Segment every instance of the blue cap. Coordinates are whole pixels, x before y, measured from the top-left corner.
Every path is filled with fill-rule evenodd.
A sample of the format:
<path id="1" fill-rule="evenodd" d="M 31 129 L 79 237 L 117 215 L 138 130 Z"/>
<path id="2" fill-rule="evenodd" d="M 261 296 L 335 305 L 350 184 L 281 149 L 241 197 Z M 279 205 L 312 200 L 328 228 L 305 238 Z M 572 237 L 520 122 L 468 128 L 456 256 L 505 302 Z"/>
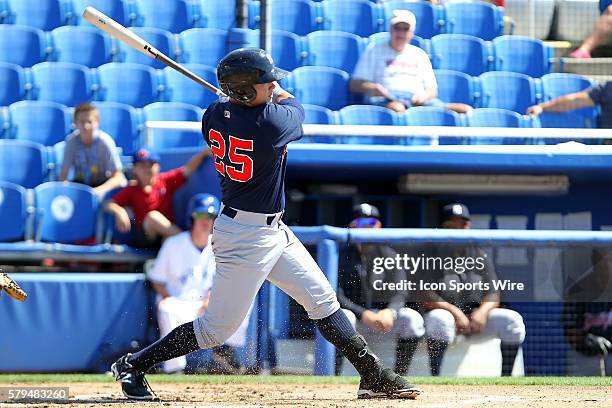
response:
<path id="1" fill-rule="evenodd" d="M 160 159 L 159 155 L 154 151 L 148 148 L 144 147 L 139 149 L 133 154 L 133 163 L 141 162 L 145 161 L 149 161 L 159 163 Z"/>

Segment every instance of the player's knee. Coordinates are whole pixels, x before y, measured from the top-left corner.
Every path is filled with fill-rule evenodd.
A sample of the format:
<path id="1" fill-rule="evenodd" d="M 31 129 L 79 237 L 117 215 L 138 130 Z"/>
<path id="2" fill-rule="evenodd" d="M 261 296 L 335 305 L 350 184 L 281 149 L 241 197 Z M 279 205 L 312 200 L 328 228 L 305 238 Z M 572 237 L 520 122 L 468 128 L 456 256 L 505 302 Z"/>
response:
<path id="1" fill-rule="evenodd" d="M 355 314 L 351 311 L 346 309 L 341 309 L 344 313 L 351 324 L 353 328 L 356 328 L 357 319 Z"/>
<path id="2" fill-rule="evenodd" d="M 398 312 L 396 324 L 398 325 L 398 336 L 403 338 L 416 337 L 422 337 L 425 333 L 425 325 L 424 320 L 421 314 L 415 310 L 410 308 L 401 308 Z"/>
<path id="3" fill-rule="evenodd" d="M 500 340 L 505 343 L 515 344 L 519 344 L 523 342 L 525 337 L 526 331 L 522 316 L 516 311 L 507 309 L 503 309 L 503 314 L 501 314 L 499 318 L 501 321 L 499 332 Z"/>
<path id="4" fill-rule="evenodd" d="M 425 317 L 425 328 L 427 337 L 432 339 L 445 341 L 449 343 L 453 343 L 455 336 L 455 323 L 453 315 L 449 311 L 442 309 L 434 309 L 427 313 Z"/>
<path id="5" fill-rule="evenodd" d="M 341 308 L 333 291 L 323 300 L 321 300 L 309 306 L 306 311 L 310 319 L 316 320 L 325 318 L 329 316 Z"/>

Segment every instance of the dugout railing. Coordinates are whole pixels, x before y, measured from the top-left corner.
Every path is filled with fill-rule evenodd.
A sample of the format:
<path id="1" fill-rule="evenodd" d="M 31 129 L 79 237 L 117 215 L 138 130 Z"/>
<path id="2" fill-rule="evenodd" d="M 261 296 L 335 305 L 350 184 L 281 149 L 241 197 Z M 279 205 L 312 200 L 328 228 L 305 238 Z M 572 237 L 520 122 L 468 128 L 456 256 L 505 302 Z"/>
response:
<path id="1" fill-rule="evenodd" d="M 599 280 L 597 294 L 587 287 L 579 296 L 574 293 L 574 300 L 587 301 L 612 301 L 612 269 L 608 269 L 607 263 L 612 253 L 612 232 L 607 231 L 483 230 L 407 229 L 352 229 L 323 226 L 321 227 L 293 227 L 292 229 L 304 244 L 316 246 L 316 257 L 319 265 L 332 285 L 337 288 L 338 276 L 338 261 L 339 247 L 348 241 L 360 244 L 364 243 L 385 244 L 396 246 L 425 244 L 429 245 L 442 244 L 469 245 L 492 250 L 496 257 L 501 256 L 499 250 L 510 251 L 505 257 L 520 256 L 521 251 L 531 262 L 527 267 L 531 272 L 536 265 L 532 262 L 541 250 L 558 249 L 560 258 L 568 258 L 569 262 L 582 260 L 592 268 L 574 267 L 579 269 L 569 273 L 564 269 L 573 268 L 564 262 L 560 271 L 554 264 L 549 267 L 574 283 L 595 271 L 601 276 L 603 270 L 606 287 Z M 554 282 L 539 282 L 529 281 L 530 275 L 529 271 L 524 271 L 517 278 L 527 285 L 538 285 L 541 289 L 521 296 L 502 291 L 502 300 L 514 304 L 559 304 L 568 299 L 568 292 Z M 262 359 L 267 355 L 279 316 L 274 314 L 276 304 L 268 289 L 260 293 L 259 306 L 267 310 L 259 338 L 259 354 Z M 314 375 L 334 375 L 335 349 L 317 331 L 315 339 Z M 599 251 L 603 260 L 598 265 L 594 265 L 591 256 L 594 251 Z M 560 329 L 555 327 L 557 338 L 548 338 L 545 342 L 564 341 Z M 512 274 L 515 269 L 507 268 L 506 274 Z"/>

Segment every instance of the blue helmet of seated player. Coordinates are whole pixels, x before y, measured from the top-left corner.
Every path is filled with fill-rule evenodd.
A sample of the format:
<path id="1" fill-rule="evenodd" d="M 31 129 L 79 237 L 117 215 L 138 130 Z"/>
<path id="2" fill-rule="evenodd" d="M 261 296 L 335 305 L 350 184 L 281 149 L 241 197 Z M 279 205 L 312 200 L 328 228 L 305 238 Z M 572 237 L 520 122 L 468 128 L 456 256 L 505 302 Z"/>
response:
<path id="1" fill-rule="evenodd" d="M 193 196 L 189 201 L 187 208 L 186 220 L 188 229 L 192 229 L 197 223 L 204 224 L 211 228 L 215 218 L 217 217 L 220 211 L 220 201 L 216 196 L 205 193 L 200 193 Z"/>

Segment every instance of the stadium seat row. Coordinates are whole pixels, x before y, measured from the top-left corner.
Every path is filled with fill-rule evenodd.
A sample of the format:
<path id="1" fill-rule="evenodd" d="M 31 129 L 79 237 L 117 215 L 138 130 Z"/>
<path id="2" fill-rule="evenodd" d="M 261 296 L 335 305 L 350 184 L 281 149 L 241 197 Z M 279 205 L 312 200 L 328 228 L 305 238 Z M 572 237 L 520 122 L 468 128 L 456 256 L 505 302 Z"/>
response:
<path id="1" fill-rule="evenodd" d="M 77 243 L 85 241 L 93 242 L 96 238 L 98 221 L 101 209 L 99 199 L 90 187 L 81 184 L 71 183 L 47 182 L 36 186 L 33 190 L 29 190 L 20 185 L 5 181 L 0 181 L 0 221 L 4 227 L 0 231 L 0 242 L 15 242 L 29 240 L 63 243 Z"/>
<path id="2" fill-rule="evenodd" d="M 23 88 L 40 100 L 15 102 L 2 111 L 0 133 L 3 137 L 35 140 L 48 146 L 61 141 L 70 130 L 71 119 L 70 112 L 65 105 L 72 106 L 95 97 L 105 100 L 96 103 L 101 109 L 102 128 L 114 136 L 126 155 L 132 152 L 141 121 L 135 109 L 145 105 L 145 117 L 163 120 L 198 120 L 201 115 L 200 107 L 207 107 L 216 97 L 169 68 L 159 71 L 141 65 L 113 63 L 100 67 L 96 76 L 85 68 L 65 63 L 42 63 L 33 68 L 31 86 L 13 86 L 25 75 L 13 66 L 0 64 L 0 78 L 10 79 L 0 89 L 14 91 L 1 94 L 0 100 L 11 101 L 24 94 Z M 540 80 L 516 73 L 488 72 L 476 77 L 449 70 L 435 70 L 439 88 L 439 98 L 446 102 L 465 103 L 475 107 L 508 109 L 522 115 L 529 106 L 541 100 L 548 100 L 569 93 L 583 90 L 592 85 L 591 81 L 579 75 L 556 73 L 546 75 Z M 359 98 L 348 92 L 348 73 L 334 68 L 320 67 L 298 67 L 282 84 L 305 104 L 316 105 L 337 111 L 347 105 L 361 103 Z M 544 121 L 544 127 L 595 127 L 596 112 L 593 108 L 585 108 L 560 117 L 568 118 L 563 123 Z M 187 65 L 190 69 L 211 82 L 216 83 L 213 68 L 199 65 Z M 181 108 L 154 111 L 151 106 L 177 106 Z M 159 101 L 180 102 L 174 105 L 154 104 Z M 179 132 L 171 139 L 188 137 Z M 2 74 L 3 70 L 15 73 L 14 76 Z M 92 81 L 91 76 L 100 78 Z"/>
<path id="3" fill-rule="evenodd" d="M 417 35 L 427 39 L 439 33 L 454 33 L 474 35 L 490 41 L 503 33 L 503 9 L 486 2 L 452 2 L 439 7 L 426 2 L 418 2 L 403 0 L 394 0 L 378 3 L 366 0 L 326 0 L 319 2 L 307 0 L 276 0 L 272 9 L 272 27 L 304 35 L 321 29 L 345 31 L 364 36 L 386 30 L 394 9 L 408 9 L 414 12 L 417 18 Z M 44 30 L 49 30 L 65 25 L 89 24 L 80 17 L 86 6 L 91 5 L 125 26 L 139 26 L 154 27 L 177 33 L 190 28 L 203 27 L 227 29 L 236 27 L 235 1 L 219 0 L 167 0 L 161 1 L 129 0 L 4 0 L 0 2 L 0 23 L 25 25 Z M 249 1 L 249 26 L 256 29 L 260 20 L 259 0 Z"/>
<path id="4" fill-rule="evenodd" d="M 540 79 L 535 79 L 523 74 L 497 71 L 486 72 L 475 78 L 464 73 L 448 70 L 435 70 L 438 86 L 438 96 L 443 102 L 465 103 L 474 107 L 507 109 L 524 115 L 528 107 L 544 100 L 548 100 L 567 93 L 583 90 L 592 85 L 591 81 L 579 75 L 558 73 L 547 74 Z M 349 74 L 341 70 L 325 67 L 301 67 L 294 70 L 288 78 L 282 81 L 283 86 L 294 94 L 302 103 L 322 106 L 332 110 L 338 110 L 348 105 L 361 102 L 356 97 L 348 92 Z M 591 108 L 576 111 L 578 120 L 568 119 L 568 125 L 558 127 L 593 127 L 596 111 Z M 563 115 L 570 118 L 575 115 Z"/>
<path id="5" fill-rule="evenodd" d="M 193 105 L 174 102 L 155 102 L 139 110 L 125 104 L 110 102 L 95 102 L 100 114 L 100 128 L 113 137 L 122 154 L 127 156 L 143 144 L 161 148 L 203 145 L 203 140 L 198 133 L 176 130 L 152 131 L 146 135 L 142 133 L 143 123 L 148 120 L 157 121 L 183 121 L 200 122 L 203 110 Z M 19 101 L 1 111 L 0 123 L 1 135 L 6 139 L 14 139 L 35 142 L 48 147 L 55 146 L 56 161 L 60 163 L 64 145 L 57 147 L 73 129 L 72 120 L 73 109 L 54 102 L 42 101 Z"/>
<path id="6" fill-rule="evenodd" d="M 0 61 L 9 62 L 26 67 L 45 61 L 71 62 L 94 67 L 110 62 L 134 62 L 162 69 L 162 64 L 123 44 L 110 38 L 94 27 L 80 27 L 64 26 L 47 33 L 30 27 L 14 25 L 0 25 Z M 552 49 L 545 46 L 541 40 L 518 36 L 499 36 L 490 43 L 474 36 L 461 34 L 439 34 L 427 40 L 415 35 L 411 43 L 423 49 L 429 54 L 435 68 L 451 69 L 475 75 L 491 70 L 513 71 L 539 77 L 551 71 Z M 366 38 L 343 31 L 316 31 L 301 37 L 289 31 L 272 30 L 272 54 L 277 64 L 284 69 L 290 70 L 305 65 L 329 66 L 352 72 L 361 54 L 369 42 L 388 42 L 389 32 L 380 32 Z M 177 36 L 159 28 L 133 27 L 133 31 L 165 54 L 181 62 L 214 65 L 228 52 L 236 48 L 259 45 L 259 30 L 203 28 L 188 29 Z"/>

